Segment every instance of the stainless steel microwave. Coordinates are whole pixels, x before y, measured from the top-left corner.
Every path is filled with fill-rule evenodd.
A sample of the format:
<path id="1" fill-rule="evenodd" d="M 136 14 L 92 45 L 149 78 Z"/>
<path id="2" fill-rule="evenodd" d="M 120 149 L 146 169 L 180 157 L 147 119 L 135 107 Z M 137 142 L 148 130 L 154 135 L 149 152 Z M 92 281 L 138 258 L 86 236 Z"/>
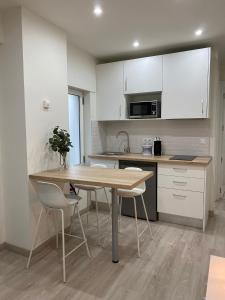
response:
<path id="1" fill-rule="evenodd" d="M 161 101 L 157 100 L 153 100 L 149 101 L 143 101 L 129 102 L 128 113 L 130 119 L 152 118 L 160 118 L 161 116 Z"/>

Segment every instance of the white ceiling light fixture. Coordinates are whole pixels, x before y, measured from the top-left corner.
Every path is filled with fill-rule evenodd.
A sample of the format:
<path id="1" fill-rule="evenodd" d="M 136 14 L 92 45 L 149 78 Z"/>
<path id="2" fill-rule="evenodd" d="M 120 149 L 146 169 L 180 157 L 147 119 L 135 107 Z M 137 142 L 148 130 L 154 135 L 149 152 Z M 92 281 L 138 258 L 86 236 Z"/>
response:
<path id="1" fill-rule="evenodd" d="M 203 32 L 203 30 L 201 29 L 199 29 L 195 31 L 195 35 L 197 36 L 201 36 Z"/>
<path id="2" fill-rule="evenodd" d="M 137 40 L 133 42 L 133 47 L 136 48 L 140 46 L 139 40 L 138 42 Z"/>
<path id="3" fill-rule="evenodd" d="M 94 8 L 94 11 L 93 11 L 96 16 L 98 17 L 102 15 L 103 13 L 103 11 L 100 5 L 96 5 Z"/>

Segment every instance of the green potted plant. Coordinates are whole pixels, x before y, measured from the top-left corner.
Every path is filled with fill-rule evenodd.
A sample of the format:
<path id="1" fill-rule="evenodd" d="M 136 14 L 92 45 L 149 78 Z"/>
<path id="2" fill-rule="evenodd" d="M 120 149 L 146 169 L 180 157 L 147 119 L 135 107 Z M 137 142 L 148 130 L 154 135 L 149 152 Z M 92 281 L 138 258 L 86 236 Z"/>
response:
<path id="1" fill-rule="evenodd" d="M 49 138 L 49 142 L 50 148 L 51 149 L 55 152 L 58 152 L 60 155 L 60 165 L 63 166 L 64 169 L 66 169 L 66 160 L 67 154 L 73 146 L 70 139 L 70 134 L 67 132 L 68 131 L 63 129 L 58 126 L 56 126 L 53 130 L 53 134 L 51 138 Z"/>

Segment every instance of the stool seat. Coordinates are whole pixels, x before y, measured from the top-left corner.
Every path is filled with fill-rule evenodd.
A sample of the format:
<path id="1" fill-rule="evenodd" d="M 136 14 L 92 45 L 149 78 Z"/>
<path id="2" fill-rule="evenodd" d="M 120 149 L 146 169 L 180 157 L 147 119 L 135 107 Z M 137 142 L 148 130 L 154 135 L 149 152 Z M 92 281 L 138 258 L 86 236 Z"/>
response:
<path id="1" fill-rule="evenodd" d="M 118 189 L 117 191 L 117 195 L 121 197 L 126 198 L 134 197 L 142 195 L 145 191 L 143 189 L 139 188 L 133 188 L 132 190 L 122 189 Z"/>
<path id="2" fill-rule="evenodd" d="M 103 189 L 103 187 L 97 186 L 89 185 L 75 184 L 74 187 L 82 190 L 89 191 L 94 191 L 99 189 Z"/>
<path id="3" fill-rule="evenodd" d="M 64 194 L 65 197 L 68 201 L 68 205 L 73 205 L 78 203 L 78 202 L 83 198 L 78 195 L 72 194 Z"/>

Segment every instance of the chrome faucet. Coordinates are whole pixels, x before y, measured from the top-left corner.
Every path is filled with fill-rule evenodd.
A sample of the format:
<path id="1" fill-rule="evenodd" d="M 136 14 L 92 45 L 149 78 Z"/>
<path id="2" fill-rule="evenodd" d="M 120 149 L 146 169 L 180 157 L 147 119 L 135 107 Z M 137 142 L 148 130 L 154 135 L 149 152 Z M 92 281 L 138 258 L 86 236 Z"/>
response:
<path id="1" fill-rule="evenodd" d="M 118 139 L 119 136 L 123 134 L 126 135 L 127 139 L 127 147 L 124 147 L 124 152 L 129 153 L 130 153 L 130 146 L 129 135 L 127 131 L 119 131 L 116 136 Z"/>

